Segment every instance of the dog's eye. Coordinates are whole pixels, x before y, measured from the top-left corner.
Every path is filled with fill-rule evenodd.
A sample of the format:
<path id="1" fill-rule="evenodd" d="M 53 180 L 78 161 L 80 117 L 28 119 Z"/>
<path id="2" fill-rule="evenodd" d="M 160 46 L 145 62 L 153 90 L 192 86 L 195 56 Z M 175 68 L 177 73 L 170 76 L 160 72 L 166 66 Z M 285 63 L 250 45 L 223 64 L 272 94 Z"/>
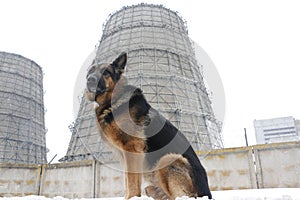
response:
<path id="1" fill-rule="evenodd" d="M 106 69 L 103 73 L 103 76 L 110 76 L 111 72 L 107 70 Z"/>
<path id="2" fill-rule="evenodd" d="M 93 66 L 88 70 L 88 74 L 94 73 L 96 69 L 96 68 L 97 67 Z"/>

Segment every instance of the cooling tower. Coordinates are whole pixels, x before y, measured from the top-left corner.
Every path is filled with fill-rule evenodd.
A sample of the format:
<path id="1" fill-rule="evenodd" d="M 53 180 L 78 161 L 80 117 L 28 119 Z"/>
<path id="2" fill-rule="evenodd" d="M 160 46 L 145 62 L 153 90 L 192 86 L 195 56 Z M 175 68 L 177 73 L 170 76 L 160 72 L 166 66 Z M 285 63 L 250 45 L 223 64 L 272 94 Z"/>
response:
<path id="1" fill-rule="evenodd" d="M 19 163 L 25 163 L 42 164 L 47 162 L 46 157 L 45 131 L 44 118 L 43 89 L 43 73 L 41 67 L 31 60 L 19 55 L 4 52 L 0 52 L 0 162 Z"/>
<path id="2" fill-rule="evenodd" d="M 157 109 L 168 119 L 184 133 L 196 151 L 202 150 L 206 150 L 223 147 L 220 132 L 220 127 L 214 115 L 208 93 L 201 72 L 200 67 L 195 58 L 195 53 L 188 35 L 186 24 L 180 16 L 175 12 L 162 6 L 143 4 L 133 6 L 124 7 L 120 10 L 110 15 L 103 27 L 103 34 L 98 47 L 95 59 L 97 63 L 110 63 L 122 52 L 127 52 L 128 58 L 126 72 L 126 76 L 130 84 L 134 85 L 141 88 L 150 104 Z M 71 128 L 72 136 L 67 154 L 61 161 L 69 161 L 85 159 L 109 160 L 112 159 L 109 149 L 103 143 L 99 135 L 95 122 L 95 115 L 91 104 L 83 97 L 77 119 Z"/>

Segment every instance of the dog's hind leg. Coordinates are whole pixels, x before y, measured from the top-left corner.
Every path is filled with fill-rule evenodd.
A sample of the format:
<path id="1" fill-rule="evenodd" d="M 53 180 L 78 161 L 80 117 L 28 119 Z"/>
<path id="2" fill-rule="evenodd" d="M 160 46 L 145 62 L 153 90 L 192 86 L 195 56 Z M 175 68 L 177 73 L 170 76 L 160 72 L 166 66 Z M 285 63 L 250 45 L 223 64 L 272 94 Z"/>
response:
<path id="1" fill-rule="evenodd" d="M 170 198 L 162 189 L 159 184 L 157 176 L 157 171 L 150 171 L 152 172 L 145 173 L 143 174 L 144 178 L 144 180 L 150 184 L 150 185 L 145 188 L 145 192 L 147 196 L 151 197 L 155 200 L 169 200 Z"/>
<path id="2" fill-rule="evenodd" d="M 151 197 L 155 200 L 169 200 L 170 198 L 159 186 L 155 186 L 151 185 L 145 188 L 145 192 L 147 196 Z"/>
<path id="3" fill-rule="evenodd" d="M 173 200 L 177 197 L 185 196 L 192 197 L 197 197 L 197 195 L 193 181 L 190 173 L 191 169 L 190 165 L 187 159 L 182 156 L 183 155 L 177 154 L 167 154 L 160 159 L 157 165 L 157 178 L 160 186 L 166 195 L 170 197 L 169 199 Z"/>

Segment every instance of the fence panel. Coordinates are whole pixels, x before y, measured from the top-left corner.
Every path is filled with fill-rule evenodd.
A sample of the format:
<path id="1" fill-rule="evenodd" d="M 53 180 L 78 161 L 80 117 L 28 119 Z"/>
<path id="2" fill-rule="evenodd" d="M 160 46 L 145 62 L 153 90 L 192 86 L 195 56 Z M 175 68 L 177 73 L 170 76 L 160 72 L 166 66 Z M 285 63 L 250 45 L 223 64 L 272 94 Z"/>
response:
<path id="1" fill-rule="evenodd" d="M 125 180 L 123 168 L 117 163 L 111 163 L 106 165 L 100 164 L 98 161 L 96 167 L 96 172 L 95 177 L 96 175 L 96 180 L 95 193 L 97 198 L 104 197 L 109 197 L 124 196 L 125 186 Z"/>
<path id="2" fill-rule="evenodd" d="M 257 176 L 259 188 L 300 188 L 300 142 L 292 142 L 290 143 L 278 143 L 263 145 L 257 145 L 253 147 L 256 160 L 257 172 Z"/>
<path id="3" fill-rule="evenodd" d="M 7 197 L 11 196 L 15 196 L 34 195 L 38 194 L 40 179 L 40 172 L 41 168 L 39 165 L 29 164 L 13 164 L 5 163 L 1 164 L 0 165 L 0 197 L 3 196 Z"/>
<path id="4" fill-rule="evenodd" d="M 210 189 L 214 191 L 219 190 L 248 189 L 257 188 L 253 157 L 252 154 L 252 147 L 244 147 L 242 148 L 232 148 L 216 150 L 213 150 L 209 152 L 200 152 L 198 155 L 205 168 L 206 168 L 209 181 Z"/>
<path id="5" fill-rule="evenodd" d="M 94 175 L 95 161 L 79 161 L 81 162 L 62 163 L 58 164 L 46 165 L 43 168 L 41 183 L 40 194 L 41 195 L 48 197 L 62 196 L 66 198 L 72 198 L 70 199 L 79 198 L 94 198 Z"/>

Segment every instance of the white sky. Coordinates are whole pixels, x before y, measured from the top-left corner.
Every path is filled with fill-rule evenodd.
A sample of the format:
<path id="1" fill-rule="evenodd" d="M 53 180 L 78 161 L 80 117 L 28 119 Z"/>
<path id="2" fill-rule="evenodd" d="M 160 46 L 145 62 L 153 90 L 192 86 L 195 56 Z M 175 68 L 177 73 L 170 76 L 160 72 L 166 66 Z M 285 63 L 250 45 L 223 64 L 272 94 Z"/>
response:
<path id="1" fill-rule="evenodd" d="M 286 116 L 291 116 L 300 119 L 300 110 L 298 105 L 300 101 L 299 89 L 300 79 L 300 2 L 288 0 L 256 0 L 248 1 L 236 0 L 184 1 L 164 0 L 143 1 L 156 4 L 162 4 L 166 7 L 178 12 L 187 22 L 190 37 L 202 47 L 210 57 L 217 68 L 225 88 L 226 102 L 226 114 L 223 132 L 226 147 L 245 145 L 243 128 L 247 128 L 250 145 L 255 143 L 253 120 Z M 44 79 L 44 88 L 45 92 L 44 101 L 47 110 L 45 118 L 47 133 L 47 146 L 50 150 L 48 160 L 58 153 L 57 159 L 63 157 L 67 150 L 71 134 L 67 127 L 74 120 L 73 107 L 73 94 L 76 78 L 81 67 L 85 60 L 94 49 L 102 34 L 102 26 L 109 14 L 125 6 L 142 2 L 134 0 L 121 1 L 113 0 L 106 1 L 53 0 L 49 1 L 29 0 L 0 0 L 0 51 L 5 51 L 20 54 L 35 61 L 42 67 L 45 74 Z"/>

